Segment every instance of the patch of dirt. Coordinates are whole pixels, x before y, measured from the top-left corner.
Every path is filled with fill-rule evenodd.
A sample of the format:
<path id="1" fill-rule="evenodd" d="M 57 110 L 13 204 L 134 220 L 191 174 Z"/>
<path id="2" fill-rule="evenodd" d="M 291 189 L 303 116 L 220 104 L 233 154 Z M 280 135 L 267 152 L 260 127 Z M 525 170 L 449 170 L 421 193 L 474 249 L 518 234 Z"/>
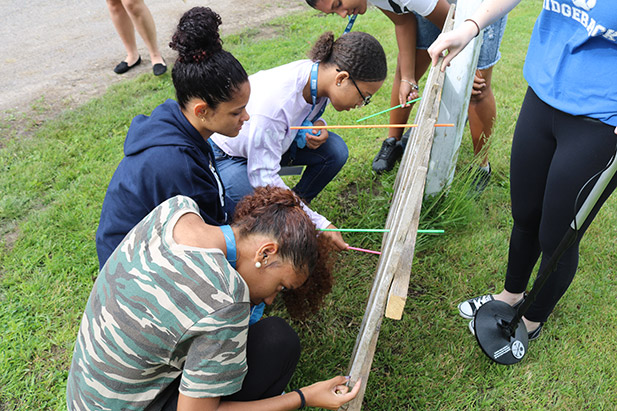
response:
<path id="1" fill-rule="evenodd" d="M 137 34 L 137 40 L 143 63 L 129 72 L 122 75 L 114 74 L 113 69 L 126 55 L 123 45 L 113 26 L 105 1 L 101 0 L 59 0 L 51 2 L 44 0 L 32 0 L 26 5 L 16 0 L 0 1 L 0 14 L 4 23 L 0 26 L 0 118 L 32 124 L 53 116 L 66 109 L 73 108 L 105 92 L 109 85 L 152 71 L 146 46 Z M 238 33 L 249 27 L 256 27 L 274 18 L 309 9 L 304 0 L 177 0 L 147 0 L 146 4 L 153 15 L 157 28 L 158 44 L 167 63 L 173 62 L 176 53 L 167 46 L 180 17 L 185 11 L 195 6 L 207 6 L 220 14 L 223 22 L 221 29 L 223 35 Z M 0 130 L 4 138 L 0 138 L 0 147 L 4 139 L 15 135 L 15 131 L 3 126 Z"/>
<path id="2" fill-rule="evenodd" d="M 141 65 L 122 75 L 115 74 L 112 69 L 127 55 L 114 27 L 104 0 L 30 0 L 25 4 L 16 0 L 5 0 L 0 3 L 2 22 L 0 26 L 0 150 L 12 138 L 30 138 L 42 123 L 68 109 L 74 108 L 104 93 L 109 85 L 147 73 L 152 73 L 148 52 L 141 38 L 137 34 L 137 42 L 143 61 Z M 222 36 L 237 33 L 249 28 L 256 28 L 271 19 L 309 9 L 303 0 L 155 0 L 145 0 L 156 22 L 159 47 L 168 64 L 174 61 L 176 53 L 167 46 L 181 15 L 193 6 L 207 6 L 220 14 L 223 22 L 221 29 Z M 11 221 L 0 225 L 3 248 L 10 249 L 18 237 L 19 232 Z M 273 36 L 274 29 L 265 27 L 259 36 Z"/>

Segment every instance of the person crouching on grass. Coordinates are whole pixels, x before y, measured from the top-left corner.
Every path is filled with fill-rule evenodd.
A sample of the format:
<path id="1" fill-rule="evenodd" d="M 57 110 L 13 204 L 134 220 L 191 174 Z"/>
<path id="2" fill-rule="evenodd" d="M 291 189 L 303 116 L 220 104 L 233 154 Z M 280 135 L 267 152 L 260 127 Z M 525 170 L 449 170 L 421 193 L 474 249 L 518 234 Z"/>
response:
<path id="1" fill-rule="evenodd" d="M 124 157 L 116 169 L 107 189 L 101 212 L 96 238 L 96 245 L 100 269 L 117 246 L 131 229 L 159 204 L 176 195 L 185 195 L 195 200 L 205 221 L 217 225 L 227 224 L 235 206 L 225 195 L 225 190 L 216 171 L 214 155 L 207 141 L 214 132 L 235 137 L 249 116 L 245 108 L 249 98 L 250 88 L 246 71 L 234 56 L 222 48 L 219 30 L 222 20 L 216 12 L 206 7 L 195 7 L 182 14 L 169 46 L 179 53 L 172 70 L 172 79 L 177 100 L 169 99 L 154 109 L 150 116 L 140 115 L 133 119 L 124 143 Z"/>
<path id="2" fill-rule="evenodd" d="M 291 126 L 326 126 L 321 116 L 329 103 L 337 111 L 345 111 L 366 105 L 382 85 L 387 75 L 387 61 L 381 44 L 372 36 L 366 33 L 355 32 L 344 35 L 335 40 L 331 31 L 321 35 L 312 48 L 309 54 L 310 59 L 300 60 L 249 75 L 251 90 L 247 108 L 251 116 L 236 138 L 230 138 L 218 133 L 213 134 L 210 140 L 216 159 L 217 168 L 229 197 L 237 201 L 256 187 L 270 185 L 288 188 L 278 173 L 282 167 L 292 165 L 307 165 L 301 178 L 293 189 L 308 205 L 339 172 L 348 159 L 348 148 L 340 136 L 325 129 L 293 130 Z M 336 228 L 329 220 L 306 206 L 305 210 L 319 229 Z M 326 232 L 332 239 L 337 250 L 345 250 L 348 246 L 339 232 Z"/>
<path id="3" fill-rule="evenodd" d="M 358 382 L 350 392 L 345 377 L 339 376 L 281 395 L 291 378 L 300 356 L 299 337 L 282 318 L 268 317 L 248 327 L 250 304 L 271 304 L 278 293 L 282 293 L 290 314 L 299 318 L 317 310 L 331 289 L 332 277 L 328 261 L 331 247 L 329 238 L 318 233 L 303 208 L 300 200 L 291 190 L 275 187 L 261 187 L 238 203 L 233 225 L 220 227 L 206 224 L 200 216 L 198 205 L 187 196 L 176 196 L 159 205 L 130 232 L 114 251 L 98 276 L 84 312 L 75 347 L 67 385 L 67 405 L 69 410 L 128 409 L 171 410 L 293 410 L 305 405 L 335 410 L 355 397 L 360 387 Z"/>

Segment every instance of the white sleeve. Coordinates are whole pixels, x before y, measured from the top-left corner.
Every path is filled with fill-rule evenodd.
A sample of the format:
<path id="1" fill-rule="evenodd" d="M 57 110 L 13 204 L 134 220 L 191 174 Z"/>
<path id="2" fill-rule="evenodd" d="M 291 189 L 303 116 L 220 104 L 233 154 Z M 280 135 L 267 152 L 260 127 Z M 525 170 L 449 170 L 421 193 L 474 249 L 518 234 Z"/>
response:
<path id="1" fill-rule="evenodd" d="M 410 12 L 415 12 L 424 17 L 430 14 L 435 8 L 439 0 L 370 0 L 370 2 L 378 8 L 394 12 L 398 14 L 402 14 Z M 395 10 L 393 4 L 398 6 Z"/>
<path id="2" fill-rule="evenodd" d="M 282 156 L 288 149 L 288 141 L 286 145 L 285 138 L 287 131 L 287 125 L 282 122 L 270 119 L 260 115 L 254 115 L 251 119 L 248 137 L 247 152 L 247 172 L 249 181 L 252 187 L 266 186 L 269 185 L 285 188 L 289 188 L 284 182 L 278 174 L 281 168 L 280 163 Z M 330 223 L 326 218 L 315 212 L 303 203 L 303 209 L 318 229 L 327 227 Z"/>
<path id="3" fill-rule="evenodd" d="M 404 2 L 410 5 L 406 6 L 411 10 L 416 12 L 421 16 L 425 17 L 432 13 L 436 6 L 439 0 L 407 0 Z"/>

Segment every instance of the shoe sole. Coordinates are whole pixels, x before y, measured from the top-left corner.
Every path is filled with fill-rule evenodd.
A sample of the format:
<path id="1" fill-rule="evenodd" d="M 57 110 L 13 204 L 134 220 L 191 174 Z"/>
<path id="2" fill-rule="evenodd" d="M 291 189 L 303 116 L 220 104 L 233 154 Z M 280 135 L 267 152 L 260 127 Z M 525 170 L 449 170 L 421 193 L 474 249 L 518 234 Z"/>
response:
<path id="1" fill-rule="evenodd" d="M 471 316 L 468 315 L 461 310 L 461 307 L 466 301 L 459 303 L 458 306 L 459 315 L 463 318 L 468 319 L 473 319 L 474 317 L 473 315 Z"/>

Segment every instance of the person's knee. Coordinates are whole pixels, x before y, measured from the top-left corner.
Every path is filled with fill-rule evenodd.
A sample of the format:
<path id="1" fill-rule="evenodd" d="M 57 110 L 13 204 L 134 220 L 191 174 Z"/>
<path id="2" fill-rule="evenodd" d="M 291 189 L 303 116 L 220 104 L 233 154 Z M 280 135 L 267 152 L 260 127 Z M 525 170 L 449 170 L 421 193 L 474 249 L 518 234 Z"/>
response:
<path id="1" fill-rule="evenodd" d="M 472 94 L 470 100 L 470 105 L 480 105 L 486 102 L 490 102 L 494 101 L 494 95 L 490 85 L 485 85 L 484 87 L 476 90 L 476 94 Z"/>
<path id="2" fill-rule="evenodd" d="M 517 207 L 516 209 L 512 209 L 512 215 L 514 222 L 514 227 L 521 232 L 529 234 L 532 233 L 537 236 L 539 230 L 541 219 L 541 208 L 537 207 Z"/>
<path id="3" fill-rule="evenodd" d="M 473 87 L 473 92 L 470 99 L 470 104 L 474 105 L 480 104 L 486 100 L 489 101 L 494 100 L 494 96 L 492 90 L 491 84 L 492 76 L 492 66 L 491 68 L 480 70 L 479 68 L 476 72 Z"/>
<path id="4" fill-rule="evenodd" d="M 124 9 L 124 8 L 123 4 L 121 0 L 106 0 L 107 5 L 110 12 L 113 14 Z"/>
<path id="5" fill-rule="evenodd" d="M 348 147 L 344 144 L 340 149 L 335 152 L 334 161 L 334 165 L 338 167 L 339 169 L 342 168 L 348 159 L 349 155 Z"/>
<path id="6" fill-rule="evenodd" d="M 141 10 L 145 7 L 145 4 L 143 0 L 122 0 L 122 4 L 129 14 L 134 15 L 135 15 L 139 14 Z"/>
<path id="7" fill-rule="evenodd" d="M 285 358 L 295 361 L 300 357 L 301 348 L 299 336 L 286 321 L 279 317 L 268 317 L 261 320 L 254 325 L 261 328 L 262 339 L 261 343 L 263 347 L 268 349 L 275 353 L 279 356 Z"/>
<path id="8" fill-rule="evenodd" d="M 333 167 L 338 167 L 338 169 L 342 168 L 346 162 L 349 156 L 349 152 L 348 148 L 346 144 L 340 136 L 334 134 L 333 139 L 333 143 L 329 153 L 331 163 Z"/>

